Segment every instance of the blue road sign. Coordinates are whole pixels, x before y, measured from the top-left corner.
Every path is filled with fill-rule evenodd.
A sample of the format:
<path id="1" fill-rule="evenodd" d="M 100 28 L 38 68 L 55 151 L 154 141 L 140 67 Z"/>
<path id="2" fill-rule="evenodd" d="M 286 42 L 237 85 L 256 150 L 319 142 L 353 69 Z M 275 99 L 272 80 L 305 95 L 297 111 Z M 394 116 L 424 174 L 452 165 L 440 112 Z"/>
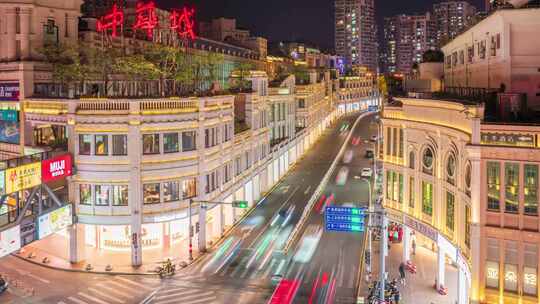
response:
<path id="1" fill-rule="evenodd" d="M 325 210 L 325 227 L 327 231 L 359 232 L 363 232 L 365 229 L 365 220 L 366 212 L 367 208 L 357 208 L 332 206 L 328 206 Z"/>
<path id="2" fill-rule="evenodd" d="M 368 111 L 373 112 L 379 111 L 378 110 L 378 106 L 374 105 L 369 105 L 368 107 Z"/>

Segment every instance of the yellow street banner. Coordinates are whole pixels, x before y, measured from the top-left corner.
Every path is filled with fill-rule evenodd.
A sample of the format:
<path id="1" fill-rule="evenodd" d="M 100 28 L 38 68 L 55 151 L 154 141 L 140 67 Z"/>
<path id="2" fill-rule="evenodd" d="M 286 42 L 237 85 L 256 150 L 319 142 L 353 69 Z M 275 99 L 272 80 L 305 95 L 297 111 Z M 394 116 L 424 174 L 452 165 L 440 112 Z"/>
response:
<path id="1" fill-rule="evenodd" d="M 41 184 L 41 163 L 37 162 L 13 168 L 7 169 L 5 179 L 6 185 L 5 189 L 7 194 L 19 191 L 25 189 L 33 187 Z"/>

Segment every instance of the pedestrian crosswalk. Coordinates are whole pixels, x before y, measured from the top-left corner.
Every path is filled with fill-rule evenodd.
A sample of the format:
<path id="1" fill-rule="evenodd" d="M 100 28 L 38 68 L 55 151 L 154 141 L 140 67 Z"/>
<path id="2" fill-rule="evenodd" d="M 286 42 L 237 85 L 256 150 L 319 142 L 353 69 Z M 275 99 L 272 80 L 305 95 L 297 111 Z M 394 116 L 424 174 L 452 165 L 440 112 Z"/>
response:
<path id="1" fill-rule="evenodd" d="M 56 304 L 127 304 L 140 302 L 142 299 L 159 286 L 160 280 L 156 278 L 132 278 L 121 276 L 116 276 L 109 279 L 96 282 L 85 289 L 83 289 L 74 294 L 68 296 L 60 301 Z"/>
<path id="2" fill-rule="evenodd" d="M 216 291 L 200 288 L 195 288 L 191 286 L 184 286 L 170 285 L 172 286 L 167 286 L 161 289 L 156 293 L 154 295 L 149 303 L 154 304 L 173 304 L 177 303 L 182 304 L 209 304 L 216 303 L 218 296 Z"/>

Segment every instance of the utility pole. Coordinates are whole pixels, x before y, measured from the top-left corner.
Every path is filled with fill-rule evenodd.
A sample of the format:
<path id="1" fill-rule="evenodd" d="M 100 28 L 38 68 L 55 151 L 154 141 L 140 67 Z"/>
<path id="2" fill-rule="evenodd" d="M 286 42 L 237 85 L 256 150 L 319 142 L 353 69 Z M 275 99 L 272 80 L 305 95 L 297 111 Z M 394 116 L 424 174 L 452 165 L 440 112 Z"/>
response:
<path id="1" fill-rule="evenodd" d="M 380 252 L 380 300 L 384 302 L 385 300 L 385 282 L 386 278 L 385 273 L 386 275 L 385 266 L 385 258 L 388 248 L 388 235 L 387 228 L 388 222 L 386 216 L 386 214 L 383 210 L 381 213 L 381 229 Z"/>
<path id="2" fill-rule="evenodd" d="M 188 214 L 189 221 L 188 222 L 189 228 L 188 226 L 189 240 L 189 260 L 192 261 L 193 259 L 193 253 L 192 240 L 193 236 L 192 221 L 191 214 L 192 216 L 192 209 L 193 199 L 190 199 L 189 201 Z"/>

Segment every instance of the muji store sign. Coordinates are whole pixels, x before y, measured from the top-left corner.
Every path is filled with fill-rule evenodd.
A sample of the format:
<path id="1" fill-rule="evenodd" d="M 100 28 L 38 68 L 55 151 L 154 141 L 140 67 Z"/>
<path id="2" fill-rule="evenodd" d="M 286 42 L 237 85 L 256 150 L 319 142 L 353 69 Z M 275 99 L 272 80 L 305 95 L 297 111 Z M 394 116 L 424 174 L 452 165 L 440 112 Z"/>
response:
<path id="1" fill-rule="evenodd" d="M 130 26 L 134 30 L 140 30 L 144 31 L 149 39 L 152 39 L 154 29 L 160 26 L 156 10 L 156 6 L 154 1 L 144 1 L 140 0 L 136 2 L 135 17 L 135 22 Z M 168 23 L 166 26 L 177 33 L 180 38 L 185 39 L 195 39 L 195 23 L 194 18 L 195 10 L 185 7 L 178 9 L 173 9 L 170 13 Z M 97 31 L 102 33 L 109 34 L 113 37 L 118 36 L 123 30 L 125 17 L 123 9 L 114 4 L 110 12 L 97 20 Z"/>

